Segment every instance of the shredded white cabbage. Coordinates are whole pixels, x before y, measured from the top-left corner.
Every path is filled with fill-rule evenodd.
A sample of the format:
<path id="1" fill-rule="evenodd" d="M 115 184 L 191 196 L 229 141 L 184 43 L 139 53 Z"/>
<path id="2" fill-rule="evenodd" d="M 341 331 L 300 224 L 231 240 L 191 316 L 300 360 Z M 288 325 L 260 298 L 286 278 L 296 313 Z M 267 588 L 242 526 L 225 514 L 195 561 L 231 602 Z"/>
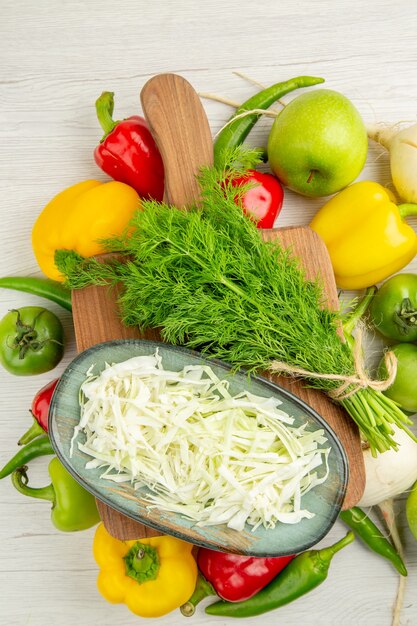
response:
<path id="1" fill-rule="evenodd" d="M 279 409 L 280 401 L 275 398 L 258 397 L 246 391 L 234 396 L 228 392 L 228 381 L 220 380 L 208 366 L 187 366 L 180 372 L 164 370 L 158 350 L 154 355 L 135 357 L 121 363 L 107 366 L 99 376 L 92 376 L 90 371 L 80 390 L 81 420 L 74 433 L 71 447 L 80 430 L 86 434 L 86 442 L 77 447 L 95 459 L 87 463 L 87 468 L 106 467 L 102 478 L 118 482 L 132 481 L 136 488 L 147 486 L 146 499 L 151 507 L 181 514 L 201 526 L 224 524 L 233 529 L 242 530 L 247 522 L 254 530 L 261 525 L 271 529 L 279 522 L 293 524 L 315 514 L 302 508 L 301 496 L 327 479 L 329 448 L 318 447 L 327 442 L 322 429 L 307 430 L 306 426 L 293 427 L 294 419 Z"/>

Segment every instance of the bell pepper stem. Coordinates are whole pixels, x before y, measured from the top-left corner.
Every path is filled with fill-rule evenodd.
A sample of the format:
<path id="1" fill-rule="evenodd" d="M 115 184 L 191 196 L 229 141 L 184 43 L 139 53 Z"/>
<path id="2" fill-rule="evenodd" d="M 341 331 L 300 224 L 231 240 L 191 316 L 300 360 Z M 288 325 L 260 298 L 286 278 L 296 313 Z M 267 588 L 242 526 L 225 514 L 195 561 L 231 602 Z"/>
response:
<path id="1" fill-rule="evenodd" d="M 354 533 L 350 530 L 344 537 L 333 545 L 320 550 L 320 560 L 327 562 L 329 562 L 336 553 L 354 541 L 355 537 Z"/>
<path id="2" fill-rule="evenodd" d="M 348 340 L 352 333 L 352 332 L 359 321 L 367 310 L 377 290 L 376 286 L 372 286 L 367 289 L 364 297 L 360 300 L 355 308 L 351 313 L 347 315 L 343 324 L 343 330 L 345 335 Z"/>
<path id="3" fill-rule="evenodd" d="M 398 205 L 398 209 L 401 217 L 403 219 L 408 216 L 417 215 L 417 204 L 409 203 L 406 203 Z"/>
<path id="4" fill-rule="evenodd" d="M 27 465 L 23 467 L 19 468 L 12 473 L 11 479 L 14 486 L 19 492 L 27 496 L 50 501 L 50 502 L 55 503 L 56 498 L 55 494 L 55 490 L 52 484 L 46 486 L 41 488 L 28 487 Z"/>
<path id="5" fill-rule="evenodd" d="M 143 544 L 138 540 L 130 549 L 124 557 L 126 572 L 125 574 L 140 584 L 148 581 L 155 580 L 157 577 L 160 565 L 158 553 L 157 549 L 147 544 Z"/>
<path id="6" fill-rule="evenodd" d="M 40 425 L 34 418 L 33 422 L 30 428 L 22 435 L 18 441 L 18 445 L 25 445 L 33 440 L 39 436 L 46 434 L 44 430 Z"/>
<path id="7" fill-rule="evenodd" d="M 151 556 L 145 552 L 144 547 L 138 549 L 132 560 L 132 566 L 136 572 L 145 572 L 148 568 L 152 566 L 153 560 Z"/>
<path id="8" fill-rule="evenodd" d="M 209 581 L 199 572 L 197 579 L 196 586 L 194 591 L 190 599 L 179 608 L 183 616 L 190 617 L 194 615 L 196 606 L 200 602 L 205 598 L 212 595 L 217 595 L 213 587 Z"/>
<path id="9" fill-rule="evenodd" d="M 118 122 L 116 122 L 112 119 L 114 108 L 114 92 L 103 92 L 97 100 L 95 104 L 96 108 L 97 117 L 100 124 L 105 134 L 101 140 L 101 143 L 109 133 L 114 129 Z"/>

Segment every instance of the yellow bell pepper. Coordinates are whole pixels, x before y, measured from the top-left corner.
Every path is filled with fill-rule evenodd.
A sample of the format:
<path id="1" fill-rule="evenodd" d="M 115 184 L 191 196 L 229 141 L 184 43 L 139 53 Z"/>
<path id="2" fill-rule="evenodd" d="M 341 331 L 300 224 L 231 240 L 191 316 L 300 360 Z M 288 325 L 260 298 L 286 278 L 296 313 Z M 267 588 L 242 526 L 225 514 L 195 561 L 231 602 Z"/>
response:
<path id="1" fill-rule="evenodd" d="M 112 603 L 125 603 L 132 612 L 143 617 L 160 617 L 181 606 L 190 598 L 196 586 L 197 574 L 197 565 L 192 553 L 193 545 L 171 536 L 162 536 L 129 541 L 121 541 L 111 536 L 101 523 L 96 530 L 93 546 L 94 557 L 100 568 L 97 582 L 98 590 L 105 599 Z"/>
<path id="2" fill-rule="evenodd" d="M 140 203 L 139 197 L 136 191 L 128 185 L 115 181 L 104 183 L 94 180 L 87 180 L 71 186 L 54 197 L 45 207 L 35 222 L 32 233 L 32 246 L 37 261 L 41 269 L 47 277 L 59 281 L 64 279 L 54 264 L 54 254 L 57 249 L 73 250 L 86 257 L 93 256 L 104 251 L 98 240 L 121 234 Z"/>
<path id="3" fill-rule="evenodd" d="M 345 289 L 362 289 L 382 281 L 408 264 L 417 253 L 417 237 L 413 229 L 402 220 L 408 215 L 417 214 L 417 204 L 403 204 L 397 207 L 392 193 L 378 183 L 369 181 L 361 181 L 351 185 L 332 198 L 317 212 L 310 225 L 324 241 L 329 253 L 338 287 Z"/>

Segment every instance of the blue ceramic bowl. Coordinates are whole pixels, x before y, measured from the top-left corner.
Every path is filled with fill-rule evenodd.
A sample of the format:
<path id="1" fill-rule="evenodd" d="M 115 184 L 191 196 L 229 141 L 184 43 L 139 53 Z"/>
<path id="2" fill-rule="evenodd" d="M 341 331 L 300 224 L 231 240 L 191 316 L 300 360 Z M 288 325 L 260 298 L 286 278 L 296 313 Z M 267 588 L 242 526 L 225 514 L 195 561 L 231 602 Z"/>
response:
<path id="1" fill-rule="evenodd" d="M 58 457 L 77 481 L 104 503 L 124 514 L 165 534 L 171 534 L 198 545 L 229 552 L 238 553 L 260 557 L 288 555 L 301 552 L 316 544 L 326 535 L 336 520 L 345 495 L 348 474 L 346 454 L 334 433 L 323 419 L 310 407 L 287 390 L 261 377 L 248 376 L 246 372 L 232 373 L 229 365 L 214 359 L 207 359 L 197 352 L 163 343 L 143 340 L 119 340 L 98 344 L 80 354 L 72 361 L 63 374 L 53 395 L 49 417 L 49 432 L 52 444 Z M 70 444 L 74 429 L 80 420 L 79 390 L 86 377 L 87 370 L 94 364 L 94 374 L 100 373 L 107 363 L 122 362 L 134 356 L 154 354 L 157 347 L 161 356 L 164 368 L 177 371 L 190 364 L 209 364 L 218 377 L 230 380 L 230 391 L 233 395 L 245 389 L 264 397 L 275 397 L 282 401 L 281 409 L 295 418 L 295 426 L 306 422 L 314 428 L 323 427 L 327 441 L 324 447 L 331 447 L 329 458 L 329 474 L 327 480 L 303 496 L 302 505 L 316 514 L 312 518 L 303 520 L 297 524 L 277 523 L 274 529 L 258 528 L 254 533 L 248 525 L 242 533 L 222 525 L 201 528 L 178 514 L 162 512 L 156 508 L 149 511 L 143 498 L 146 488 L 135 491 L 129 483 L 117 484 L 101 478 L 102 469 L 85 469 L 86 463 L 92 458 L 78 450 L 77 443 L 86 441 L 81 431 L 75 440 L 73 456 L 70 456 Z"/>

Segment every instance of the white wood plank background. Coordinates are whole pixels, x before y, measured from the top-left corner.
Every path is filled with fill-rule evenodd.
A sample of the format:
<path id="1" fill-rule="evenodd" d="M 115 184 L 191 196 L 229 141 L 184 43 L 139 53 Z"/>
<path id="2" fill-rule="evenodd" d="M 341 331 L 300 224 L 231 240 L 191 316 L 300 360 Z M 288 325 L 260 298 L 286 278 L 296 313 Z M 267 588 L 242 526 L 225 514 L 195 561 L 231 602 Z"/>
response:
<path id="1" fill-rule="evenodd" d="M 146 80 L 157 72 L 173 71 L 182 74 L 201 91 L 210 91 L 241 101 L 253 93 L 255 88 L 233 74 L 236 69 L 268 84 L 302 74 L 325 76 L 327 86 L 350 96 L 368 122 L 417 120 L 417 48 L 415 35 L 417 4 L 414 0 L 377 0 L 366 4 L 363 0 L 280 0 L 212 0 L 146 1 L 76 0 L 0 0 L 0 172 L 1 180 L 0 275 L 39 275 L 31 249 L 30 234 L 35 217 L 53 195 L 70 184 L 89 178 L 106 179 L 93 162 L 92 151 L 101 134 L 95 115 L 94 100 L 104 90 L 115 90 L 117 119 L 138 112 L 138 92 Z M 97 594 L 95 583 L 97 569 L 91 554 L 93 531 L 69 535 L 57 532 L 50 523 L 49 504 L 24 498 L 12 489 L 9 479 L 0 483 L 0 625 L 8 626 L 72 625 L 129 626 L 139 621 L 123 606 L 110 606 Z M 252 626 L 264 623 L 294 625 L 389 626 L 398 577 L 392 568 L 357 543 L 335 557 L 328 581 L 306 597 L 267 616 L 245 621 Z M 52 374 L 20 379 L 0 370 L 0 464 L 14 452 L 17 439 L 29 424 L 28 410 L 34 393 L 53 376 L 59 375 L 75 354 L 71 316 L 51 305 L 65 323 L 67 346 L 65 358 Z M 405 526 L 403 500 L 396 506 L 410 573 L 402 618 L 403 625 L 417 625 L 417 545 Z M 309 201 L 288 192 L 279 225 L 306 224 L 323 201 Z M 390 183 L 387 157 L 373 145 L 362 177 Z M 27 295 L 1 291 L 0 316 L 13 307 L 46 302 Z M 213 134 L 224 124 L 230 110 L 221 104 L 205 102 Z M 34 484 L 46 484 L 45 459 L 31 463 Z M 266 119 L 259 124 L 251 139 L 256 146 L 265 143 L 271 121 Z M 211 626 L 231 622 L 209 617 L 199 608 L 192 623 Z M 164 626 L 184 623 L 178 611 L 155 622 Z M 338 539 L 345 530 L 338 522 L 324 543 Z M 417 261 L 408 268 L 417 271 Z"/>

